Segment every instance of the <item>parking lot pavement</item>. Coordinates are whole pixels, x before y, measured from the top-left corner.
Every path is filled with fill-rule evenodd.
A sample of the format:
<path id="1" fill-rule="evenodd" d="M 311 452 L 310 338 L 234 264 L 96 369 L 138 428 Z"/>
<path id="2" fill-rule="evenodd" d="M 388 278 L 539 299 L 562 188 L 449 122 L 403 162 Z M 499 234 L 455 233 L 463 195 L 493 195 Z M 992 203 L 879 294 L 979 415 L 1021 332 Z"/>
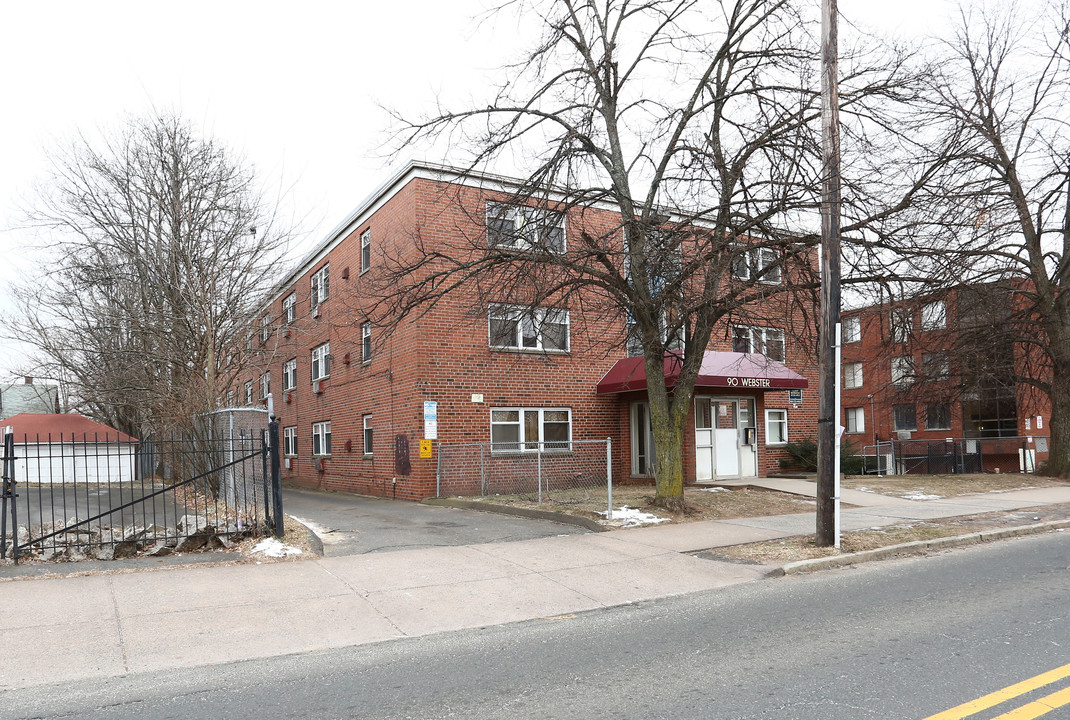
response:
<path id="1" fill-rule="evenodd" d="M 283 488 L 284 513 L 303 522 L 322 540 L 325 556 L 340 556 L 434 547 L 471 545 L 522 540 L 590 532 L 581 527 L 542 520 L 510 516 L 465 509 L 424 505 L 419 503 L 345 494 Z"/>

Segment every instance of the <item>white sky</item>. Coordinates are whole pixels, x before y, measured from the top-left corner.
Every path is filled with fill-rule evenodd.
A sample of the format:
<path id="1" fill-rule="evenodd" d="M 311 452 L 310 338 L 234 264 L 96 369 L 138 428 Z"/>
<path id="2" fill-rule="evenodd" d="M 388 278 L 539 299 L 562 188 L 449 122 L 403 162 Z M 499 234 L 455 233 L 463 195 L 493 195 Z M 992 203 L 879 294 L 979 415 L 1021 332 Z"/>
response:
<path id="1" fill-rule="evenodd" d="M 11 311 L 6 285 L 34 267 L 33 234 L 17 229 L 17 207 L 31 202 L 34 184 L 47 172 L 46 151 L 82 132 L 88 135 L 120 125 L 126 116 L 148 114 L 152 109 L 175 110 L 251 162 L 265 181 L 288 188 L 292 213 L 306 232 L 304 244 L 293 250 L 294 259 L 328 232 L 391 171 L 390 163 L 379 155 L 389 121 L 379 104 L 412 114 L 428 107 L 439 93 L 455 99 L 479 98 L 500 64 L 523 51 L 522 36 L 534 29 L 503 20 L 478 27 L 474 20 L 492 0 L 395 0 L 385 3 L 309 0 L 302 3 L 187 0 L 172 2 L 63 0 L 50 2 L 3 2 L 0 7 L 0 92 L 5 100 L 0 119 L 0 316 Z M 839 0 L 842 18 L 914 38 L 943 26 L 956 4 L 950 0 Z M 20 374 L 20 349 L 0 339 L 0 381 Z"/>

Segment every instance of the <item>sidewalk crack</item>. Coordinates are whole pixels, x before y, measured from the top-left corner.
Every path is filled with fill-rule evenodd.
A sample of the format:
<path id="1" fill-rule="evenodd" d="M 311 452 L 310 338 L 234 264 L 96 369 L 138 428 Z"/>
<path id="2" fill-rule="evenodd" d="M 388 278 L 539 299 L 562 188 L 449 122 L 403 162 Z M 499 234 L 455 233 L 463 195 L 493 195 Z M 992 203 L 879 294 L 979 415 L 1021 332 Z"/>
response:
<path id="1" fill-rule="evenodd" d="M 108 578 L 108 585 L 109 593 L 112 603 L 114 617 L 118 635 L 119 647 L 124 674 L 130 671 L 122 623 L 115 591 L 114 578 Z"/>

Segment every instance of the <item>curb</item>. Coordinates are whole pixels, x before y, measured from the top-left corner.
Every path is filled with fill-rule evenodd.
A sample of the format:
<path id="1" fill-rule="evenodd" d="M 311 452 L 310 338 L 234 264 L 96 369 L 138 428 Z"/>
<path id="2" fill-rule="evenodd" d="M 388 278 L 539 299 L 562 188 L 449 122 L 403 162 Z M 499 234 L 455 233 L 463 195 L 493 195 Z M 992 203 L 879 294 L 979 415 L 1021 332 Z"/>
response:
<path id="1" fill-rule="evenodd" d="M 561 513 L 523 508 L 517 508 L 475 501 L 447 498 L 427 498 L 421 501 L 422 504 L 469 509 L 527 518 L 545 520 L 582 527 L 594 532 L 605 532 L 609 530 L 591 519 Z"/>
<path id="2" fill-rule="evenodd" d="M 301 526 L 306 531 L 312 550 L 317 557 L 324 557 L 324 548 L 322 540 L 315 532 L 304 523 L 290 515 L 286 515 L 287 520 Z"/>
<path id="3" fill-rule="evenodd" d="M 831 569 L 905 555 L 922 553 L 927 551 L 961 547 L 1002 539 L 1032 535 L 1070 527 L 1070 520 L 1060 520 L 1025 526 L 1014 527 L 935 539 L 911 542 L 843 555 L 805 560 L 788 563 L 773 570 L 767 576 L 772 577 Z"/>

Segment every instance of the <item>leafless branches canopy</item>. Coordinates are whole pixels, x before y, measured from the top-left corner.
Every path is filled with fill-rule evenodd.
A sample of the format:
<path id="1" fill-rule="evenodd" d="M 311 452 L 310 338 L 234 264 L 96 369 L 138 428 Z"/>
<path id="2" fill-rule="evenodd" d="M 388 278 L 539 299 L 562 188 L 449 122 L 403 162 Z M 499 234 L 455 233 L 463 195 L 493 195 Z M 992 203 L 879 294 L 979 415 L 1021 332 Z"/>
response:
<path id="1" fill-rule="evenodd" d="M 37 374 L 54 377 L 64 383 L 72 405 L 126 432 L 140 434 L 211 408 L 227 389 L 240 362 L 227 362 L 250 326 L 251 309 L 262 299 L 283 239 L 270 209 L 258 193 L 253 173 L 217 143 L 199 136 L 187 122 L 171 114 L 130 120 L 123 130 L 96 145 L 81 137 L 53 158 L 53 174 L 29 216 L 55 249 L 41 273 L 15 289 L 23 313 L 14 333 L 37 350 Z"/>
<path id="2" fill-rule="evenodd" d="M 506 3 L 543 30 L 541 41 L 505 73 L 508 78 L 484 106 L 441 112 L 416 122 L 398 116 L 397 147 L 434 142 L 470 151 L 471 168 L 519 167 L 524 180 L 508 203 L 568 213 L 571 226 L 566 251 L 536 242 L 520 253 L 473 236 L 451 245 L 416 241 L 416 252 L 397 255 L 381 289 L 380 322 L 398 318 L 461 287 L 480 289 L 482 301 L 546 304 L 633 323 L 633 337 L 645 354 L 657 457 L 657 500 L 666 505 L 678 504 L 682 495 L 681 441 L 701 358 L 720 320 L 772 311 L 789 318 L 782 291 L 815 288 L 813 256 L 820 183 L 820 96 L 816 18 L 806 16 L 810 6 L 789 0 L 554 0 Z M 856 144 L 872 151 L 876 136 L 894 126 L 887 109 L 902 100 L 902 57 L 857 54 L 844 64 L 843 114 L 857 123 Z M 666 392 L 661 365 L 667 351 L 681 356 L 682 372 L 673 394 Z M 609 228 L 582 221 L 587 211 L 601 206 L 619 210 L 619 220 Z M 732 272 L 751 263 L 755 272 Z"/>

